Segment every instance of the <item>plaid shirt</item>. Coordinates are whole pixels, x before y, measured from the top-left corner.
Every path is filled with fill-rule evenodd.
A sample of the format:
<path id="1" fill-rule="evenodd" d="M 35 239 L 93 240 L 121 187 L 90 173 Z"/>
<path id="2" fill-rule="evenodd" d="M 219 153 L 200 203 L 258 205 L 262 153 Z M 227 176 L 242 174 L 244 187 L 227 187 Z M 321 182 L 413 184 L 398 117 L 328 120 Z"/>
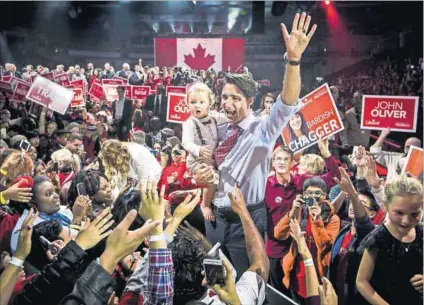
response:
<path id="1" fill-rule="evenodd" d="M 174 292 L 173 287 L 173 279 L 174 281 L 172 254 L 170 250 L 166 249 L 150 249 L 148 255 L 149 261 L 142 265 L 142 267 L 131 277 L 130 281 L 136 278 L 141 283 L 135 283 L 137 287 L 135 288 L 126 289 L 123 294 L 119 304 L 122 305 L 172 305 Z M 142 280 L 143 276 L 143 270 L 148 264 L 147 284 Z"/>

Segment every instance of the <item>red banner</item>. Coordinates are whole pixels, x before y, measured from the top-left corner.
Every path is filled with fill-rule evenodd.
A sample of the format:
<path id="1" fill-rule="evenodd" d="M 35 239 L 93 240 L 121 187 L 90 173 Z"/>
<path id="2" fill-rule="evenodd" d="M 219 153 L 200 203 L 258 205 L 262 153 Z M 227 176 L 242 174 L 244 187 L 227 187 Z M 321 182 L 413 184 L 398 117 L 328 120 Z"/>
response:
<path id="1" fill-rule="evenodd" d="M 167 97 L 169 93 L 172 93 L 185 94 L 187 90 L 186 87 L 178 86 L 167 86 L 166 89 L 166 95 Z"/>
<path id="2" fill-rule="evenodd" d="M 83 89 L 79 88 L 74 88 L 73 90 L 74 96 L 73 94 L 73 98 L 71 102 L 71 108 L 77 108 L 81 106 L 85 106 L 85 104 L 83 94 Z"/>
<path id="3" fill-rule="evenodd" d="M 9 82 L 11 80 L 12 76 L 8 75 L 9 76 L 3 76 L 2 81 L 7 82 Z"/>
<path id="4" fill-rule="evenodd" d="M 423 150 L 424 149 L 413 146 L 411 146 L 408 152 L 407 159 L 402 170 L 402 173 L 406 173 L 411 175 L 412 176 L 417 178 L 422 179 L 423 175 L 423 171 L 424 155 Z"/>
<path id="5" fill-rule="evenodd" d="M 132 99 L 132 92 L 131 87 L 133 86 L 125 85 L 103 85 L 103 90 L 107 101 L 112 102 L 118 99 L 119 98 L 118 95 L 117 90 L 116 90 L 118 86 L 123 86 L 125 89 L 125 97 L 129 99 Z"/>
<path id="6" fill-rule="evenodd" d="M 291 117 L 287 125 L 283 130 L 282 137 L 285 144 L 291 151 L 296 152 L 301 151 L 313 145 L 318 142 L 318 135 L 325 139 L 339 132 L 344 129 L 342 122 L 328 86 L 328 84 L 324 84 L 307 95 L 301 100 L 303 107 L 300 111 Z"/>
<path id="7" fill-rule="evenodd" d="M 38 75 L 35 79 L 30 88 L 26 96 L 26 99 L 39 104 L 62 114 L 65 114 L 68 107 L 72 100 L 74 95 L 73 90 L 70 90 L 43 77 Z"/>
<path id="8" fill-rule="evenodd" d="M 187 120 L 190 116 L 190 112 L 185 100 L 186 100 L 186 95 L 184 94 L 170 93 L 168 96 L 167 119 L 168 122 L 179 123 L 181 124 Z"/>
<path id="9" fill-rule="evenodd" d="M 31 84 L 27 82 L 21 81 L 20 81 L 16 83 L 16 86 L 11 100 L 13 101 L 20 102 L 25 102 L 26 100 L 26 96 L 31 86 Z"/>
<path id="10" fill-rule="evenodd" d="M 93 100 L 101 101 L 104 96 L 104 93 L 103 88 L 100 84 L 94 82 L 90 88 L 89 93 L 88 93 Z"/>
<path id="11" fill-rule="evenodd" d="M 54 81 L 60 85 L 65 87 L 70 85 L 70 82 L 69 77 L 67 73 L 63 73 L 55 75 L 54 80 Z"/>
<path id="12" fill-rule="evenodd" d="M 102 85 L 124 85 L 124 83 L 122 79 L 102 79 Z"/>
<path id="13" fill-rule="evenodd" d="M 418 111 L 418 103 L 419 97 L 407 96 L 383 96 L 363 95 L 362 108 L 361 125 L 361 129 L 382 130 L 389 128 L 393 131 L 408 132 L 415 132 L 416 130 Z"/>
<path id="14" fill-rule="evenodd" d="M 73 87 L 74 85 L 74 88 L 79 88 L 83 90 L 84 88 L 84 80 L 73 80 L 75 81 L 71 81 L 70 83 Z"/>

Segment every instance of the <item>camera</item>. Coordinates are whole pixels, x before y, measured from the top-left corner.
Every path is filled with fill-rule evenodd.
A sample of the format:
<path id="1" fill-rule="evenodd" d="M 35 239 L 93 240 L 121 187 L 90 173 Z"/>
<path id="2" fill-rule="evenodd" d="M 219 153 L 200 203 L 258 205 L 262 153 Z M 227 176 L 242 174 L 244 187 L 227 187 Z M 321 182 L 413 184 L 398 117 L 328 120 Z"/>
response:
<path id="1" fill-rule="evenodd" d="M 303 200 L 305 205 L 309 206 L 313 206 L 315 204 L 315 200 L 311 197 L 303 197 L 302 195 L 301 199 Z"/>

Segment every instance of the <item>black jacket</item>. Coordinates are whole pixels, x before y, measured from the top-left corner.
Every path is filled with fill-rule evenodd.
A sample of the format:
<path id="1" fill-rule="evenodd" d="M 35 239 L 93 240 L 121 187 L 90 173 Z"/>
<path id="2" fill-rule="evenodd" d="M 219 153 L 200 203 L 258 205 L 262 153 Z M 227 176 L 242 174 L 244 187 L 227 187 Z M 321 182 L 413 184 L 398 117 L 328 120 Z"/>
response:
<path id="1" fill-rule="evenodd" d="M 122 117 L 120 121 L 120 126 L 127 126 L 128 131 L 131 127 L 132 123 L 133 105 L 132 100 L 125 98 L 123 112 Z M 113 117 L 115 119 L 116 108 L 116 104 L 117 100 L 112 103 L 112 107 Z"/>
<path id="2" fill-rule="evenodd" d="M 74 241 L 70 241 L 61 251 L 57 257 L 49 265 L 45 266 L 41 273 L 37 274 L 29 283 L 25 285 L 21 293 L 14 298 L 12 305 L 23 305 L 27 304 L 42 305 L 57 305 L 66 296 L 71 293 L 77 280 L 84 272 L 91 261 L 87 256 L 86 252 L 81 249 Z"/>
<path id="3" fill-rule="evenodd" d="M 114 289 L 115 281 L 112 276 L 103 269 L 97 262 L 93 261 L 88 267 L 81 277 L 77 281 L 71 294 L 67 295 L 60 303 L 62 305 L 103 305 L 107 303 Z"/>
<path id="4" fill-rule="evenodd" d="M 161 95 L 161 99 L 160 103 L 161 107 L 160 108 L 160 113 L 158 108 L 156 113 L 155 114 L 154 104 L 156 96 L 156 95 L 152 94 L 154 95 L 149 95 L 146 100 L 145 109 L 146 109 L 152 112 L 154 116 L 158 116 L 159 117 L 162 124 L 162 127 L 166 124 L 167 108 L 168 97 L 164 94 Z"/>

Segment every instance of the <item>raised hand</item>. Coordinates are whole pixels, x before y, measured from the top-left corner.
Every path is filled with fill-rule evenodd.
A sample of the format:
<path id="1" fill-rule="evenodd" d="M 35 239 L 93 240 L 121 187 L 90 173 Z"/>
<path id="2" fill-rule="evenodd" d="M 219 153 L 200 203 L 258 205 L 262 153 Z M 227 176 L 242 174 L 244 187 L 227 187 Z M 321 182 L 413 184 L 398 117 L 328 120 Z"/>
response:
<path id="1" fill-rule="evenodd" d="M 214 285 L 213 288 L 219 297 L 225 304 L 230 305 L 242 305 L 240 300 L 238 296 L 235 284 L 233 277 L 231 264 L 225 259 L 223 259 L 222 262 L 224 267 L 226 271 L 225 285 L 224 287 L 220 287 L 220 285 Z"/>
<path id="2" fill-rule="evenodd" d="M 20 188 L 19 186 L 21 182 L 19 181 L 1 193 L 3 193 L 4 200 L 10 200 L 24 203 L 28 203 L 31 199 L 32 197 L 31 188 Z"/>
<path id="3" fill-rule="evenodd" d="M 289 34 L 286 27 L 283 23 L 281 24 L 282 32 L 287 52 L 288 59 L 296 61 L 300 60 L 302 55 L 314 33 L 318 25 L 314 24 L 309 32 L 308 32 L 311 20 L 311 16 L 306 16 L 305 11 L 300 15 L 297 13 L 294 18 L 292 29 L 291 33 Z"/>
<path id="4" fill-rule="evenodd" d="M 88 209 L 91 204 L 91 199 L 87 196 L 83 196 L 79 195 L 76 200 L 72 208 L 73 218 L 73 224 L 77 224 L 77 225 L 81 224 L 82 221 L 84 217 L 87 213 Z"/>
<path id="5" fill-rule="evenodd" d="M 239 215 L 247 210 L 246 204 L 242 193 L 241 192 L 240 188 L 236 185 L 235 188 L 235 194 L 232 194 L 230 191 L 228 194 L 230 200 L 232 209 L 235 213 Z"/>
<path id="6" fill-rule="evenodd" d="M 32 207 L 22 224 L 21 229 L 19 235 L 18 243 L 16 252 L 14 256 L 24 261 L 29 254 L 31 250 L 31 240 L 33 229 L 33 225 L 32 227 L 33 222 L 37 219 L 38 215 L 38 211 L 35 211 Z"/>
<path id="7" fill-rule="evenodd" d="M 151 221 L 149 218 L 142 227 L 133 231 L 128 231 L 129 228 L 134 221 L 137 215 L 137 210 L 131 210 L 121 222 L 113 231 L 108 238 L 106 242 L 106 248 L 100 259 L 100 264 L 105 270 L 111 274 L 118 262 L 124 258 L 127 255 L 134 252 L 137 248 L 150 233 L 153 229 L 162 224 L 162 221 Z"/>
<path id="8" fill-rule="evenodd" d="M 329 150 L 329 138 L 323 139 L 322 138 L 321 134 L 319 137 L 318 135 L 318 146 L 321 154 L 323 158 L 328 158 L 331 154 Z"/>
<path id="9" fill-rule="evenodd" d="M 111 212 L 111 208 L 109 206 L 91 222 L 88 220 L 84 225 L 78 235 L 75 241 L 83 250 L 87 250 L 95 246 L 99 242 L 103 239 L 112 233 L 111 229 L 109 232 L 108 230 L 113 224 L 115 220 L 110 220 L 113 216 Z"/>
<path id="10" fill-rule="evenodd" d="M 147 219 L 158 220 L 162 221 L 164 217 L 165 213 L 165 202 L 164 198 L 165 190 L 164 184 L 161 189 L 160 195 L 159 197 L 156 188 L 153 188 L 153 184 L 149 181 L 146 192 L 141 192 L 142 201 L 140 215 L 143 219 Z"/>
<path id="11" fill-rule="evenodd" d="M 290 228 L 290 234 L 292 238 L 296 241 L 299 254 L 305 259 L 307 258 L 311 258 L 311 254 L 307 246 L 305 238 L 304 239 L 305 232 L 301 231 L 300 225 L 296 219 L 291 219 L 289 224 Z"/>
<path id="12" fill-rule="evenodd" d="M 377 168 L 376 161 L 371 157 L 369 157 L 367 161 L 367 167 L 368 169 L 367 174 L 365 177 L 368 183 L 371 187 L 377 189 L 381 187 L 384 182 L 384 179 L 380 178 L 379 177 L 377 173 Z"/>
<path id="13" fill-rule="evenodd" d="M 336 293 L 331 283 L 327 278 L 323 277 L 322 280 L 323 285 L 318 287 L 319 295 L 320 295 L 321 305 L 337 305 L 338 303 L 338 298 Z"/>
<path id="14" fill-rule="evenodd" d="M 336 183 L 338 184 L 342 191 L 343 191 L 349 195 L 349 196 L 353 197 L 353 196 L 356 192 L 354 185 L 353 185 L 349 176 L 345 170 L 345 169 L 341 167 L 339 168 L 341 176 L 341 180 L 340 180 L 336 177 L 333 178 Z"/>
<path id="15" fill-rule="evenodd" d="M 196 195 L 193 199 L 192 195 L 188 195 L 183 202 L 179 204 L 177 208 L 175 210 L 173 216 L 178 218 L 182 220 L 183 219 L 192 212 L 199 202 L 200 201 L 201 191 L 200 189 L 197 189 Z"/>

